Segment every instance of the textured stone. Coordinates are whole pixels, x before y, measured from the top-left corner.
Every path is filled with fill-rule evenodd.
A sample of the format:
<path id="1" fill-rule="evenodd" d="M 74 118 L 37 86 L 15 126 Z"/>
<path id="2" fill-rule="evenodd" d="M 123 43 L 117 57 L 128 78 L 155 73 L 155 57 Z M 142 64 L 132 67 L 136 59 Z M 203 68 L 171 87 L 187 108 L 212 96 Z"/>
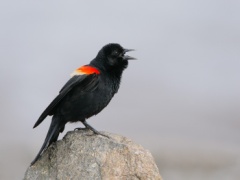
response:
<path id="1" fill-rule="evenodd" d="M 27 169 L 24 179 L 29 180 L 62 179 L 60 180 L 72 179 L 95 180 L 137 180 L 161 180 L 160 174 L 151 154 L 141 146 L 124 137 L 117 135 L 103 132 L 111 138 L 103 137 L 105 136 L 93 135 L 89 130 L 80 130 L 76 131 L 68 132 L 63 139 L 53 144 L 45 151 L 40 159 L 32 166 Z"/>

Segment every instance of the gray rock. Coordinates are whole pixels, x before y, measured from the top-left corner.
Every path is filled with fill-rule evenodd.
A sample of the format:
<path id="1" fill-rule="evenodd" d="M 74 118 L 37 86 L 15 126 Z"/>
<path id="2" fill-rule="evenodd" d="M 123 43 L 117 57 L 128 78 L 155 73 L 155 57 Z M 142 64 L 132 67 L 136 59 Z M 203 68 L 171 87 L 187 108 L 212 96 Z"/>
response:
<path id="1" fill-rule="evenodd" d="M 45 151 L 40 159 L 32 166 L 28 168 L 25 174 L 24 180 L 34 180 L 57 179 L 66 180 L 70 179 L 93 180 L 136 180 L 162 180 L 157 167 L 150 152 L 139 145 L 124 137 L 117 135 L 104 132 L 104 134 L 108 135 L 110 138 L 98 135 L 93 135 L 91 131 L 85 130 L 80 130 L 78 131 L 72 131 L 67 133 L 63 139 L 53 144 Z"/>

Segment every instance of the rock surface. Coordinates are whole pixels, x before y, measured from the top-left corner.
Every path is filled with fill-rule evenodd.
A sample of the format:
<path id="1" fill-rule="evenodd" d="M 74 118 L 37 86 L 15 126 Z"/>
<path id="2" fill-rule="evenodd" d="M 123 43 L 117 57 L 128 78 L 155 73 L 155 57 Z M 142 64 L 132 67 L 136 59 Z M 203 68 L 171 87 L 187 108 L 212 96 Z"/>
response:
<path id="1" fill-rule="evenodd" d="M 124 137 L 117 135 L 104 132 L 104 134 L 108 135 L 110 138 L 98 135 L 93 135 L 91 131 L 85 130 L 80 130 L 78 131 L 72 131 L 67 133 L 63 139 L 53 144 L 45 151 L 40 159 L 32 166 L 28 168 L 25 174 L 24 180 L 31 180 L 60 179 L 64 180 L 69 179 L 96 180 L 140 180 L 162 180 L 157 167 L 150 152 L 146 150 L 141 146 Z"/>

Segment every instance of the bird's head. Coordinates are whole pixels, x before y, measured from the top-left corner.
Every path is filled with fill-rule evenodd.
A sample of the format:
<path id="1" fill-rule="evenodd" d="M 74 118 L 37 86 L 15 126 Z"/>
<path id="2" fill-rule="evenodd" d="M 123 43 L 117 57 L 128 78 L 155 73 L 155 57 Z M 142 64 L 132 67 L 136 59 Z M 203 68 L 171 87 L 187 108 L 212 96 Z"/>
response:
<path id="1" fill-rule="evenodd" d="M 121 45 L 112 43 L 104 46 L 99 52 L 96 59 L 98 59 L 103 63 L 105 67 L 110 68 L 120 68 L 124 69 L 126 68 L 128 64 L 128 60 L 132 60 L 136 59 L 132 57 L 125 54 L 126 53 L 130 51 L 133 51 L 133 49 L 124 49 Z"/>

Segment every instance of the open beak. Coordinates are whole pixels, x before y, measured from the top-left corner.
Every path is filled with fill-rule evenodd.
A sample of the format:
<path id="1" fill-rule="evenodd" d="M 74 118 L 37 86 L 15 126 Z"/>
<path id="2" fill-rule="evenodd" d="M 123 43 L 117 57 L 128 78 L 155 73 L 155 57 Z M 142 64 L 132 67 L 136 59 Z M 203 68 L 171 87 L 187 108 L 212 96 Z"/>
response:
<path id="1" fill-rule="evenodd" d="M 137 59 L 128 55 L 124 55 L 124 60 L 135 60 Z M 127 52 L 134 51 L 134 49 L 124 49 L 124 54 Z"/>

